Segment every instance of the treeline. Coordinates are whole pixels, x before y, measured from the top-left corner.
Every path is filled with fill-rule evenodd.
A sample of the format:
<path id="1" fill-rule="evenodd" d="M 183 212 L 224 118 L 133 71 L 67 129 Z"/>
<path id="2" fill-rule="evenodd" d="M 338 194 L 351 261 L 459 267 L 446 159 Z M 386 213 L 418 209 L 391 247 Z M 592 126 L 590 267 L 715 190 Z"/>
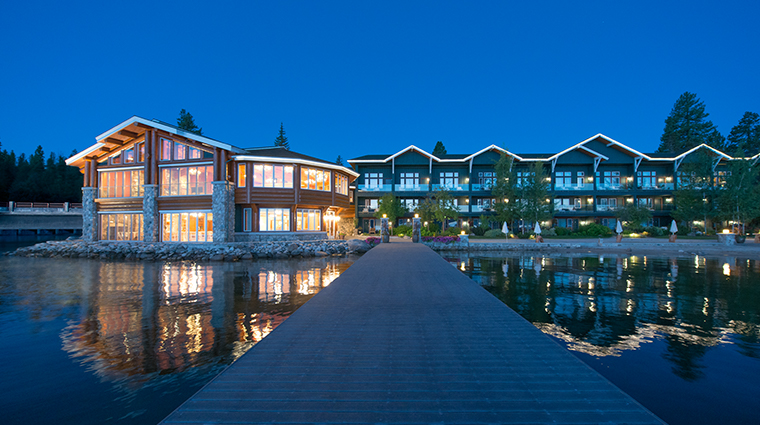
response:
<path id="1" fill-rule="evenodd" d="M 52 153 L 46 158 L 42 147 L 38 146 L 32 155 L 27 156 L 23 153 L 17 156 L 15 152 L 4 150 L 0 143 L 0 202 L 16 201 L 21 202 L 81 202 L 81 189 L 83 181 L 82 175 L 77 168 L 66 165 L 64 157 Z"/>

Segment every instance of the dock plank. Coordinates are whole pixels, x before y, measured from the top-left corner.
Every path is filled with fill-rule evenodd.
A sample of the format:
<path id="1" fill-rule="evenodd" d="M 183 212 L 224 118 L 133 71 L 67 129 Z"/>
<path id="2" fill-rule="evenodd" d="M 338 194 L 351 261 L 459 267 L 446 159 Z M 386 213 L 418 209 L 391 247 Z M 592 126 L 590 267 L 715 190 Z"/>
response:
<path id="1" fill-rule="evenodd" d="M 584 424 L 595 423 L 663 424 L 662 421 L 425 246 L 407 243 L 383 244 L 371 250 L 237 361 L 165 419 L 163 424 L 352 423 Z"/>

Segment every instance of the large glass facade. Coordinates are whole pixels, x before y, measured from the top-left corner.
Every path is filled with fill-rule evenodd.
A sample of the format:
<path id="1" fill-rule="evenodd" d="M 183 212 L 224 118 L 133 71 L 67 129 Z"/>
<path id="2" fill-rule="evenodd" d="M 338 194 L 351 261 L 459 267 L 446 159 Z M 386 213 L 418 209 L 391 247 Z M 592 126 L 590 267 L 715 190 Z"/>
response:
<path id="1" fill-rule="evenodd" d="M 321 231 L 321 211 L 317 209 L 297 209 L 296 216 L 296 231 Z"/>
<path id="2" fill-rule="evenodd" d="M 168 213 L 161 213 L 162 221 L 162 240 L 165 242 L 209 242 L 213 241 L 213 214 L 209 212 L 182 212 Z"/>
<path id="3" fill-rule="evenodd" d="M 213 165 L 206 166 L 176 167 L 167 167 L 161 169 L 161 196 L 167 196 L 212 195 L 213 170 Z"/>
<path id="4" fill-rule="evenodd" d="M 143 195 L 144 169 L 137 170 L 113 171 L 103 172 L 99 173 L 99 194 L 100 198 L 139 197 Z"/>
<path id="5" fill-rule="evenodd" d="M 100 240 L 129 241 L 139 241 L 143 240 L 143 213 L 120 213 L 118 214 L 100 214 Z"/>
<path id="6" fill-rule="evenodd" d="M 335 180 L 335 188 L 337 193 L 348 196 L 348 177 L 344 175 L 336 173 Z"/>
<path id="7" fill-rule="evenodd" d="M 284 208 L 261 208 L 259 211 L 259 231 L 290 231 L 290 209 Z"/>
<path id="8" fill-rule="evenodd" d="M 160 158 L 163 161 L 175 160 L 202 159 L 213 158 L 213 154 L 209 152 L 168 139 L 161 139 Z"/>

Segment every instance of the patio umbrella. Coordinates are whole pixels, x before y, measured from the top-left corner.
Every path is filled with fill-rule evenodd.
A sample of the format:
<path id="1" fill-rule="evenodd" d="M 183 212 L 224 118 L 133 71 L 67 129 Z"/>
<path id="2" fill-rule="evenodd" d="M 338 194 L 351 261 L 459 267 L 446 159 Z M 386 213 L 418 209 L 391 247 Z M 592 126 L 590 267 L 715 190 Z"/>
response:
<path id="1" fill-rule="evenodd" d="M 540 226 L 538 222 L 536 222 L 534 230 L 535 235 L 536 234 L 541 234 L 541 230 Z"/>
<path id="2" fill-rule="evenodd" d="M 616 233 L 621 234 L 623 231 L 622 226 L 620 220 L 617 220 L 616 231 Z"/>
<path id="3" fill-rule="evenodd" d="M 509 230 L 509 229 L 507 225 L 507 222 L 505 221 L 502 227 L 501 231 L 506 235 L 506 236 L 508 240 Z"/>
<path id="4" fill-rule="evenodd" d="M 678 228 L 675 220 L 672 220 L 672 222 L 670 228 L 670 232 L 674 234 L 678 232 Z"/>

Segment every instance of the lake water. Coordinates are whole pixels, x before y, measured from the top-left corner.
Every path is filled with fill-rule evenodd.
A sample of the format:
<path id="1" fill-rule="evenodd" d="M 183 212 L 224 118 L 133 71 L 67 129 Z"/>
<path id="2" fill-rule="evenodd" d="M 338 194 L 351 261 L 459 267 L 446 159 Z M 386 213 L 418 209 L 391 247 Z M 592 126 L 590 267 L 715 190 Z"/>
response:
<path id="1" fill-rule="evenodd" d="M 184 262 L 111 262 L 87 260 L 0 257 L 0 410 L 3 424 L 53 423 L 58 424 L 154 424 L 161 420 L 232 362 L 273 330 L 294 311 L 349 267 L 353 261 L 352 257 L 203 264 Z"/>
<path id="2" fill-rule="evenodd" d="M 494 254 L 464 255 L 445 253 L 443 257 L 593 368 L 670 424 L 760 424 L 758 405 L 760 391 L 760 261 L 732 258 L 572 255 L 498 255 Z"/>

